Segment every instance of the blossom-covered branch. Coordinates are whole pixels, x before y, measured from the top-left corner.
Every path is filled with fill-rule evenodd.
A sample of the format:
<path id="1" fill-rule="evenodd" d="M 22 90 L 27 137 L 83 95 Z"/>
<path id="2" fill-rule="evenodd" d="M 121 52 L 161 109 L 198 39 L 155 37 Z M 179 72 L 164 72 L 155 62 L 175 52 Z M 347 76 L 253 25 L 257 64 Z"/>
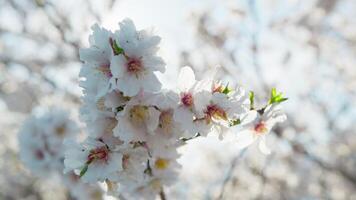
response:
<path id="1" fill-rule="evenodd" d="M 107 182 L 109 194 L 116 196 L 120 195 L 126 198 L 153 199 L 159 194 L 162 198 L 162 188 L 174 184 L 177 179 L 181 167 L 177 160 L 180 156 L 177 150 L 180 146 L 187 144 L 185 141 L 201 136 L 216 134 L 222 139 L 229 134 L 236 135 L 236 143 L 243 149 L 258 139 L 260 150 L 267 155 L 270 151 L 265 143 L 266 136 L 274 125 L 287 119 L 278 104 L 286 99 L 273 88 L 268 104 L 255 110 L 254 95 L 248 95 L 242 87 L 234 87 L 214 79 L 214 75 L 207 79 L 196 80 L 194 72 L 190 67 L 183 67 L 179 73 L 176 89 L 167 91 L 157 77 L 156 73 L 165 71 L 165 62 L 157 54 L 160 37 L 154 35 L 146 30 L 137 30 L 131 19 L 126 19 L 119 23 L 120 29 L 114 33 L 96 25 L 92 26 L 93 34 L 89 37 L 90 47 L 80 50 L 80 58 L 84 63 L 80 75 L 83 79 L 80 85 L 84 88 L 83 105 L 81 109 L 81 116 L 87 126 L 88 138 L 82 142 L 71 140 L 66 140 L 65 165 L 65 172 L 76 172 L 83 181 L 91 183 L 99 182 Z"/>

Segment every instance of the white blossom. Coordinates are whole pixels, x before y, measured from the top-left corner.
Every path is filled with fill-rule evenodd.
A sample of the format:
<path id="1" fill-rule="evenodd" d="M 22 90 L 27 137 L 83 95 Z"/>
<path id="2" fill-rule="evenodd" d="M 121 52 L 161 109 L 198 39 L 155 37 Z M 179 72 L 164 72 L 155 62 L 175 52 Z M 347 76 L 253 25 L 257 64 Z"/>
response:
<path id="1" fill-rule="evenodd" d="M 31 170 L 31 172 L 38 176 L 43 177 L 51 174 L 62 169 L 63 165 L 62 161 L 64 157 L 63 153 L 64 147 L 62 144 L 64 138 L 73 138 L 78 134 L 79 130 L 75 122 L 69 119 L 69 113 L 63 110 L 52 107 L 42 113 L 43 114 L 37 115 L 34 113 L 27 119 L 19 133 L 20 156 L 27 168 Z"/>
<path id="2" fill-rule="evenodd" d="M 233 132 L 238 135 L 244 135 L 244 131 L 251 130 L 260 130 L 257 123 L 256 111 L 251 109 L 247 97 L 243 88 L 239 87 L 232 88 L 214 79 L 216 75 L 200 80 L 196 80 L 193 70 L 189 67 L 183 67 L 179 74 L 176 89 L 168 90 L 163 88 L 155 73 L 165 71 L 165 63 L 157 54 L 160 37 L 156 36 L 145 30 L 138 31 L 131 20 L 127 19 L 119 23 L 120 29 L 114 33 L 101 28 L 97 25 L 93 26 L 93 33 L 90 37 L 90 48 L 80 51 L 81 58 L 84 62 L 81 74 L 84 80 L 80 83 L 84 90 L 83 103 L 80 114 L 86 125 L 86 132 L 88 136 L 83 142 L 79 143 L 72 139 L 65 142 L 66 147 L 64 163 L 66 173 L 74 173 L 84 181 L 90 183 L 105 182 L 107 186 L 107 193 L 116 197 L 132 199 L 155 199 L 156 195 L 165 187 L 173 185 L 177 180 L 181 166 L 178 162 L 179 157 L 178 148 L 188 140 L 214 133 L 219 134 L 221 140 L 225 134 Z M 267 129 L 275 123 L 281 120 L 274 108 L 267 107 L 259 119 Z M 273 101 L 282 100 L 282 96 L 274 91 L 277 95 Z M 241 128 L 241 132 L 237 132 L 237 128 Z M 243 124 L 239 126 L 241 120 Z"/>
<path id="3" fill-rule="evenodd" d="M 81 49 L 79 53 L 80 55 L 80 59 L 85 63 L 80 73 L 80 76 L 86 78 L 81 84 L 82 87 L 86 89 L 86 93 L 97 95 L 100 94 L 104 94 L 110 88 L 110 84 L 109 84 L 112 79 L 112 74 L 110 70 L 112 55 L 113 57 L 113 52 L 110 41 L 112 41 L 113 33 L 103 28 L 101 28 L 96 24 L 92 26 L 93 33 L 89 36 L 90 47 L 85 49 Z"/>
<path id="4" fill-rule="evenodd" d="M 65 154 L 65 158 L 64 162 L 65 166 L 64 172 L 66 173 L 74 170 L 77 174 L 81 176 L 81 179 L 85 182 L 95 183 L 97 181 L 103 181 L 107 179 L 110 179 L 112 174 L 118 171 L 122 170 L 122 154 L 118 152 L 114 151 L 114 147 L 111 147 L 99 139 L 87 138 L 84 142 L 79 144 L 75 141 L 71 140 L 66 140 L 65 144 L 67 148 Z"/>
<path id="5" fill-rule="evenodd" d="M 159 126 L 159 120 L 160 112 L 154 107 L 149 105 L 145 100 L 145 95 L 141 96 L 138 96 L 131 99 L 126 105 L 123 111 L 119 112 L 117 115 L 118 124 L 113 131 L 115 136 L 119 137 L 122 140 L 126 142 L 137 141 L 145 141 L 148 134 L 154 134 L 155 129 Z"/>
<path id="6" fill-rule="evenodd" d="M 257 140 L 260 151 L 265 154 L 270 154 L 271 150 L 267 147 L 266 142 L 266 137 L 276 123 L 280 123 L 286 120 L 286 115 L 282 113 L 281 108 L 278 104 L 273 104 L 266 107 L 262 115 L 257 111 L 253 110 L 248 112 L 242 120 L 241 126 L 243 130 L 235 132 L 236 136 L 237 145 L 241 148 L 245 148 L 253 143 Z"/>
<path id="7" fill-rule="evenodd" d="M 152 36 L 149 32 L 145 30 L 137 31 L 135 26 L 131 20 L 127 19 L 120 23 L 120 30 L 115 33 L 115 38 L 119 47 L 123 49 L 123 53 L 113 56 L 111 66 L 110 66 L 113 77 L 117 79 L 116 84 L 117 89 L 123 92 L 125 96 L 134 96 L 138 94 L 140 90 L 151 92 L 156 92 L 161 88 L 161 84 L 154 73 L 155 71 L 164 72 L 165 70 L 165 64 L 161 58 L 156 55 L 158 48 L 157 46 L 160 41 L 160 37 L 156 36 Z"/>

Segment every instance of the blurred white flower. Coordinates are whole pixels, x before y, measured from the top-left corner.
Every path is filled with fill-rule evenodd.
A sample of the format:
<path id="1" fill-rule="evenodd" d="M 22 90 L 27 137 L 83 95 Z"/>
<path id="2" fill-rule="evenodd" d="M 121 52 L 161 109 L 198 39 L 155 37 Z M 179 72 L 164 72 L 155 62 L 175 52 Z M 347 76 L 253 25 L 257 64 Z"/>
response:
<path id="1" fill-rule="evenodd" d="M 234 131 L 237 136 L 236 140 L 238 147 L 243 148 L 247 147 L 253 143 L 258 139 L 258 145 L 261 152 L 265 154 L 270 154 L 271 150 L 267 147 L 266 142 L 266 136 L 272 129 L 275 124 L 285 121 L 287 117 L 282 112 L 281 108 L 279 104 L 271 104 L 265 108 L 263 114 L 261 114 L 257 111 L 253 110 L 248 112 L 242 120 L 241 126 L 242 130 L 237 132 L 234 128 L 230 131 Z"/>
<path id="2" fill-rule="evenodd" d="M 103 196 L 104 192 L 97 184 L 91 184 L 85 183 L 80 180 L 80 177 L 73 172 L 66 174 L 62 176 L 62 181 L 63 183 L 70 192 L 71 195 L 75 198 L 79 200 L 101 200 Z"/>
<path id="3" fill-rule="evenodd" d="M 52 107 L 47 111 L 38 116 L 34 115 L 34 114 L 27 119 L 19 133 L 20 157 L 28 169 L 37 176 L 44 177 L 61 170 L 63 167 L 64 151 L 64 147 L 62 143 L 64 138 L 73 138 L 78 134 L 79 130 L 75 122 L 69 119 L 69 113 L 60 109 Z"/>

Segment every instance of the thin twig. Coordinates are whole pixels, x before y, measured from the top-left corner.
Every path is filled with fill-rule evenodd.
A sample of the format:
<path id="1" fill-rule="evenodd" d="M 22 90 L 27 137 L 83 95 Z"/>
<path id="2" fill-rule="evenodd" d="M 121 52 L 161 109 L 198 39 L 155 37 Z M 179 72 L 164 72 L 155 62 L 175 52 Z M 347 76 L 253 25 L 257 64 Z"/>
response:
<path id="1" fill-rule="evenodd" d="M 217 199 L 221 200 L 223 197 L 225 190 L 226 185 L 227 185 L 233 176 L 233 172 L 234 172 L 240 158 L 242 158 L 247 149 L 248 148 L 245 148 L 236 156 L 232 159 L 230 167 L 224 180 L 221 188 L 220 193 Z"/>
<path id="2" fill-rule="evenodd" d="M 163 188 L 162 186 L 160 193 L 159 194 L 161 200 L 166 200 L 166 196 Z"/>

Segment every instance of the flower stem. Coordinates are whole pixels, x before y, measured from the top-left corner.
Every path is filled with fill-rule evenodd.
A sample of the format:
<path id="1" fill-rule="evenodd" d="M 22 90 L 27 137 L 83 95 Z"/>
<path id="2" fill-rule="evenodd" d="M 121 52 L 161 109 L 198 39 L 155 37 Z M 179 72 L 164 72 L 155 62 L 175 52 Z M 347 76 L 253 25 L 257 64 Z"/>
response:
<path id="1" fill-rule="evenodd" d="M 166 197 L 163 187 L 162 187 L 160 192 L 159 195 L 161 200 L 167 200 Z"/>

